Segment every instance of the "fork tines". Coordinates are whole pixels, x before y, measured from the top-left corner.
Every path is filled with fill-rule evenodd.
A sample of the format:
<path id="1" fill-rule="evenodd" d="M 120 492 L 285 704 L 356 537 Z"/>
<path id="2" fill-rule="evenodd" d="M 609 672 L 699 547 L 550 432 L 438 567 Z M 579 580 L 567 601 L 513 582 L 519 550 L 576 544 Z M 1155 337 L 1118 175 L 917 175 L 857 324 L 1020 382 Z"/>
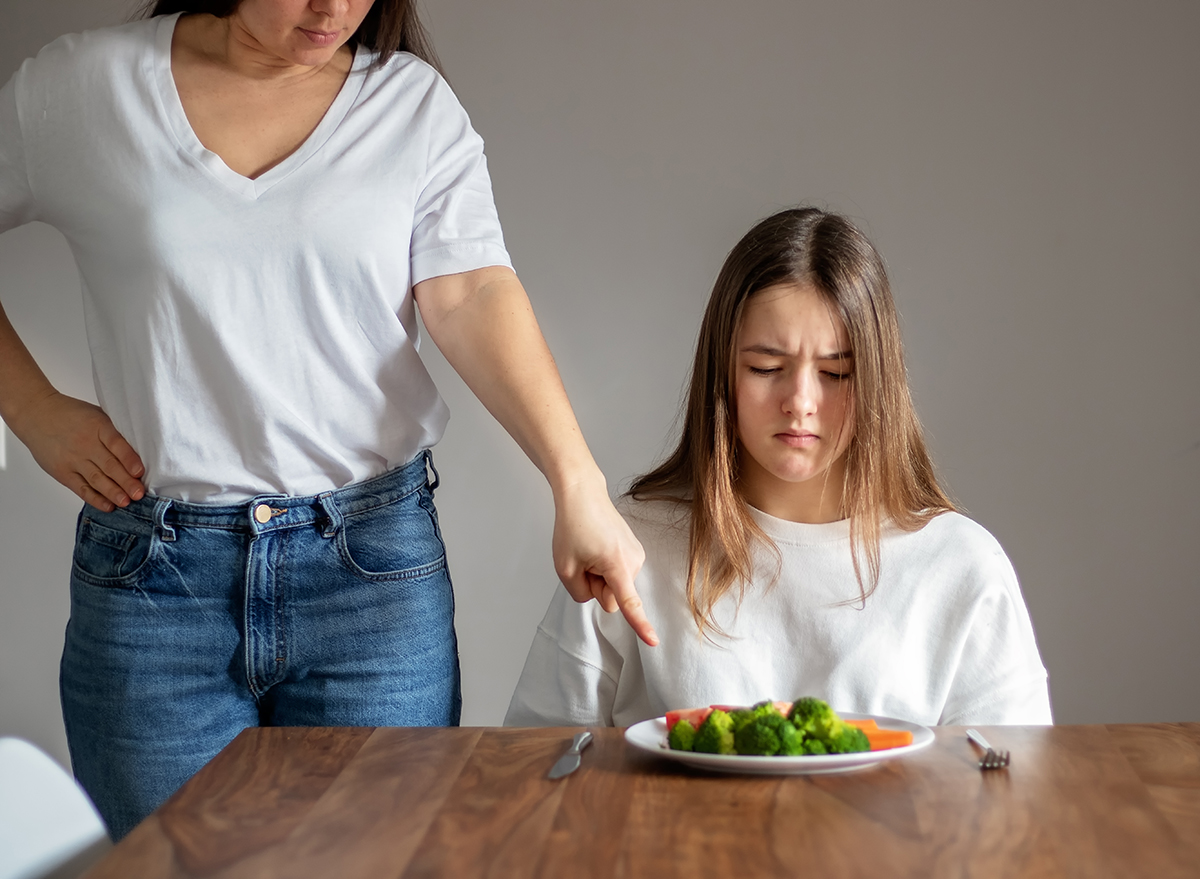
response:
<path id="1" fill-rule="evenodd" d="M 998 752 L 988 747 L 978 765 L 982 769 L 1000 769 L 1008 767 L 1010 760 L 1010 752 L 1006 750 Z"/>
<path id="2" fill-rule="evenodd" d="M 966 736 L 985 753 L 977 765 L 982 769 L 1000 769 L 1008 767 L 1010 760 L 1010 753 L 1006 751 L 996 751 L 976 729 L 966 729 Z"/>

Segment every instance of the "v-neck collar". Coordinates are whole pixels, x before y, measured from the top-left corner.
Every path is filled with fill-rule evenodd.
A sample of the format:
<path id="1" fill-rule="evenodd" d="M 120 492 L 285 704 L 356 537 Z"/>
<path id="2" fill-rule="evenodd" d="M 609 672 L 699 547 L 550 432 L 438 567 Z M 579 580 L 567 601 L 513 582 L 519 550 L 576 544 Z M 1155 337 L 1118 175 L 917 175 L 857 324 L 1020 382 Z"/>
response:
<path id="1" fill-rule="evenodd" d="M 156 78 L 161 101 L 169 125 L 180 146 L 218 182 L 246 198 L 255 199 L 296 170 L 321 148 L 338 127 L 355 102 L 365 79 L 364 72 L 370 62 L 370 53 L 357 46 L 351 68 L 337 95 L 316 127 L 296 150 L 280 162 L 256 178 L 251 179 L 233 170 L 214 152 L 203 146 L 187 118 L 174 80 L 171 63 L 172 39 L 180 13 L 163 17 L 159 24 L 155 42 L 155 58 Z"/>

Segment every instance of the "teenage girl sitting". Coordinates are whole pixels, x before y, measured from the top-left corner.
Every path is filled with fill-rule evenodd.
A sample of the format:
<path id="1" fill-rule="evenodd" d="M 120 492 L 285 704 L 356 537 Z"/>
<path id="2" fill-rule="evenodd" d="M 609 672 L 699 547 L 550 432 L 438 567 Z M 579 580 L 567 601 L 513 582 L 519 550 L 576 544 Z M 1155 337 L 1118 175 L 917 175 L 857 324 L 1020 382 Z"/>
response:
<path id="1" fill-rule="evenodd" d="M 1049 724 L 1051 720 L 1046 675 L 1013 567 L 994 537 L 958 512 L 938 484 L 911 401 L 895 309 L 881 257 L 861 232 L 841 216 L 809 208 L 783 211 L 759 223 L 733 249 L 721 270 L 703 318 L 679 446 L 663 465 L 636 480 L 620 508 L 647 552 L 636 586 L 662 643 L 647 650 L 627 624 L 592 603 L 578 605 L 558 589 L 535 637 L 505 721 L 512 725 L 628 725 L 677 708 L 818 696 L 840 711 L 886 715 L 926 724 Z"/>

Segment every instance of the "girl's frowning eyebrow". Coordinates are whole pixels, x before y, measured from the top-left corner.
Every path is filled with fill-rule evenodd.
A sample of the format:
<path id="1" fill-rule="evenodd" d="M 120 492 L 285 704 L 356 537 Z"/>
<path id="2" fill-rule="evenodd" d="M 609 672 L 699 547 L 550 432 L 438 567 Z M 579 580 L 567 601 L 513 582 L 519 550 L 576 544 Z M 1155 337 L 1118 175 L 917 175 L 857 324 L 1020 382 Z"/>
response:
<path id="1" fill-rule="evenodd" d="M 766 345 L 751 345 L 740 349 L 739 353 L 749 353 L 780 357 L 790 356 L 794 353 Z M 853 359 L 853 352 L 847 350 L 834 353 L 816 355 L 815 360 L 848 360 Z"/>

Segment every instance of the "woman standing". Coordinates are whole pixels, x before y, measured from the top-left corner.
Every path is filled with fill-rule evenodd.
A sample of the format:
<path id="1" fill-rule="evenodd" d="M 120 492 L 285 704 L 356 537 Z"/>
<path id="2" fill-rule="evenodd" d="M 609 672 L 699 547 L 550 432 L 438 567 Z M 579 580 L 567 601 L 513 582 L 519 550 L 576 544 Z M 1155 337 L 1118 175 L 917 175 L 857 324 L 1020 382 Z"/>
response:
<path id="1" fill-rule="evenodd" d="M 83 499 L 72 572 L 72 610 L 62 665 L 62 700 L 74 769 L 119 839 L 244 727 L 259 724 L 457 724 L 460 700 L 452 596 L 426 465 L 449 416 L 417 354 L 417 308 L 434 343 L 550 481 L 556 507 L 553 557 L 570 595 L 621 610 L 648 644 L 656 640 L 632 585 L 643 552 L 608 500 L 604 479 L 589 454 L 501 236 L 480 139 L 436 68 L 409 0 L 161 0 L 146 21 L 58 39 L 21 68 L 0 93 L 0 231 L 39 219 L 63 232 L 80 268 L 99 408 L 55 392 L 0 311 L 0 414 L 45 470 Z"/>

